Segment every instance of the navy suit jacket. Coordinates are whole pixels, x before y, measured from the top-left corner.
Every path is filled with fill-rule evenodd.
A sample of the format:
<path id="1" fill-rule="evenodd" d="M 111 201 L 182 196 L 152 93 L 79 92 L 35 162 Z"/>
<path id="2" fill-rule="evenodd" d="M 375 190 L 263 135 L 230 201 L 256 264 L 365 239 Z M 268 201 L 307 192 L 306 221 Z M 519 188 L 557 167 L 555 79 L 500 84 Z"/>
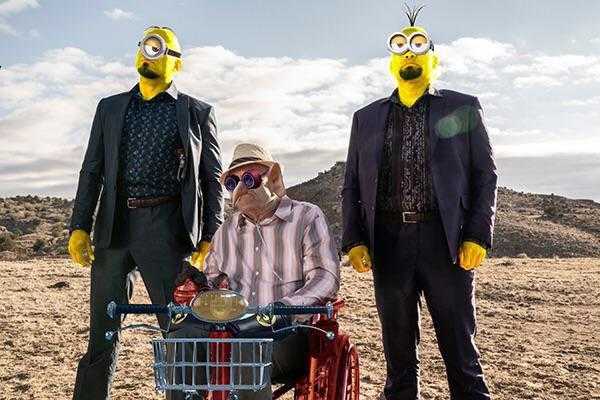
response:
<path id="1" fill-rule="evenodd" d="M 434 194 L 438 203 L 452 261 L 456 262 L 458 247 L 464 238 L 476 240 L 489 249 L 492 245 L 497 193 L 497 172 L 487 131 L 483 122 L 481 106 L 476 97 L 449 90 L 432 90 L 424 95 L 429 96 L 428 136 Z M 343 216 L 342 248 L 346 250 L 358 244 L 366 244 L 373 254 L 377 245 L 374 237 L 377 184 L 387 117 L 392 102 L 389 97 L 375 101 L 354 113 L 346 166 L 344 186 L 342 190 Z"/>

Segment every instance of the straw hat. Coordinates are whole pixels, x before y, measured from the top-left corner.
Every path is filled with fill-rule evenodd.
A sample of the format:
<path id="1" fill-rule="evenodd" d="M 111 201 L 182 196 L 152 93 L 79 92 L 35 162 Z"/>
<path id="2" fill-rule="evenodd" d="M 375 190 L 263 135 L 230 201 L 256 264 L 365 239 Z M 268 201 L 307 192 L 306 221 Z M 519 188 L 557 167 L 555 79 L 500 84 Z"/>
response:
<path id="1" fill-rule="evenodd" d="M 274 165 L 278 165 L 269 152 L 263 148 L 255 144 L 249 143 L 241 143 L 235 147 L 232 160 L 227 170 L 222 173 L 220 180 L 223 185 L 226 176 L 228 176 L 231 171 L 245 165 L 254 164 L 261 164 L 270 168 Z"/>

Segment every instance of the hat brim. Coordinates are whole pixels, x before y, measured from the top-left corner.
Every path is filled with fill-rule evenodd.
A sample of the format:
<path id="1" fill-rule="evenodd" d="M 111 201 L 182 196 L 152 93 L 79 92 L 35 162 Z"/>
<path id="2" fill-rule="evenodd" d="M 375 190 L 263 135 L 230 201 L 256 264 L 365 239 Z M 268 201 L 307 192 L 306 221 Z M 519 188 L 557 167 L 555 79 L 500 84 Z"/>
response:
<path id="1" fill-rule="evenodd" d="M 220 179 L 220 183 L 223 185 L 226 177 L 233 171 L 239 169 L 239 168 L 247 165 L 258 164 L 263 165 L 269 168 L 278 163 L 276 161 L 256 160 L 251 160 L 253 161 L 248 161 L 239 163 L 232 166 L 222 173 Z"/>

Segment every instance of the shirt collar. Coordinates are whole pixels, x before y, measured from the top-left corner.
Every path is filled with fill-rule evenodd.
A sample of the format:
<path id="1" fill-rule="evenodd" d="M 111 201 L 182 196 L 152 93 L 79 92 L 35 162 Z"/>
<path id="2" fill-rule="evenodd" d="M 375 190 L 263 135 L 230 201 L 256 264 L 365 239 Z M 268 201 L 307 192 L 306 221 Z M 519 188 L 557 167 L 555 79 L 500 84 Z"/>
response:
<path id="1" fill-rule="evenodd" d="M 164 91 L 168 94 L 174 99 L 177 100 L 178 96 L 178 91 L 174 82 L 171 82 L 171 83 L 167 89 Z"/>
<path id="2" fill-rule="evenodd" d="M 430 85 L 424 95 L 430 95 L 436 97 L 443 97 L 443 96 L 440 91 L 431 85 Z M 392 93 L 388 99 L 390 101 L 397 104 L 400 104 L 400 102 L 398 94 L 398 88 L 396 88 Z"/>
<path id="3" fill-rule="evenodd" d="M 176 86 L 174 82 L 172 82 L 169 86 L 164 92 L 171 96 L 173 99 L 177 100 L 178 96 L 178 91 Z M 139 88 L 139 84 L 138 82 L 131 90 L 131 93 L 132 91 L 134 95 L 140 94 Z"/>
<path id="4" fill-rule="evenodd" d="M 289 223 L 292 219 L 292 200 L 288 196 L 284 195 L 281 199 L 277 209 L 276 210 L 274 215 L 280 219 Z"/>
<path id="5" fill-rule="evenodd" d="M 259 225 L 269 224 L 275 217 L 285 222 L 291 222 L 293 217 L 292 212 L 292 200 L 288 196 L 284 195 L 281 199 L 277 208 L 274 213 L 273 217 L 271 217 L 265 220 L 260 222 Z M 239 211 L 234 214 L 234 225 L 238 230 L 243 228 L 246 224 L 248 222 L 246 217 Z"/>

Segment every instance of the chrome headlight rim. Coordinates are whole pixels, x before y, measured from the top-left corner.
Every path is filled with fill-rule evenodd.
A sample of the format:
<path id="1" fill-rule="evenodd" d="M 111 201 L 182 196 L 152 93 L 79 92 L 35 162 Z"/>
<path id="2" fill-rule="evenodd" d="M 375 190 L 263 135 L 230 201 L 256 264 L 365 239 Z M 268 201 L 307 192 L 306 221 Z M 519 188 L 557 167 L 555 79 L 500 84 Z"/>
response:
<path id="1" fill-rule="evenodd" d="M 239 293 L 229 289 L 212 289 L 210 290 L 202 291 L 196 295 L 190 304 L 191 312 L 194 317 L 203 322 L 219 324 L 223 324 L 240 320 L 246 315 L 249 307 L 247 299 Z M 199 313 L 195 305 L 205 297 L 210 295 L 214 295 L 216 293 L 221 296 L 233 296 L 241 305 L 240 310 L 229 318 L 217 319 Z"/>

